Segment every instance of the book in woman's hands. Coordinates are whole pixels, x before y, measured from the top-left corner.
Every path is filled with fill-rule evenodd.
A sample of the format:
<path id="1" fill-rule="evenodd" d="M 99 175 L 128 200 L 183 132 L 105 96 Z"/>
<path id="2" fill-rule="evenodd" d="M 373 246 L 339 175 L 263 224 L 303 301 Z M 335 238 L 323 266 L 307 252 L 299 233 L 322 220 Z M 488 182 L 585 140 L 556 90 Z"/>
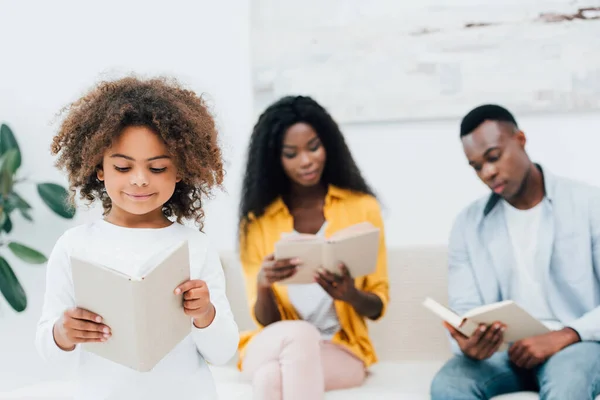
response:
<path id="1" fill-rule="evenodd" d="M 430 298 L 426 298 L 423 305 L 441 318 L 467 337 L 471 336 L 480 324 L 490 325 L 497 321 L 501 322 L 506 325 L 506 329 L 504 333 L 504 343 L 512 343 L 516 341 L 550 332 L 551 330 L 540 321 L 532 316 L 512 300 L 508 300 L 485 305 L 477 307 L 460 316 L 451 310 Z"/>
<path id="2" fill-rule="evenodd" d="M 317 270 L 321 267 L 336 274 L 340 273 L 338 266 L 340 262 L 346 265 L 352 277 L 358 277 L 373 273 L 376 267 L 379 248 L 379 241 L 380 229 L 367 222 L 363 222 L 341 230 L 327 238 L 315 235 L 303 234 L 285 234 L 280 241 L 275 244 L 275 260 L 284 259 L 299 258 L 302 262 L 293 276 L 279 282 L 281 284 L 297 284 L 314 283 L 314 276 Z"/>
<path id="3" fill-rule="evenodd" d="M 127 275 L 105 266 L 81 259 L 71 257 L 71 264 L 76 306 L 101 315 L 105 324 L 111 328 L 111 337 L 105 342 L 83 343 L 83 349 L 112 361 L 142 372 L 150 371 L 156 364 L 191 332 L 191 318 L 184 314 L 182 296 L 174 294 L 175 287 L 190 279 L 189 251 L 187 240 L 172 248 L 153 257 L 141 268 L 141 275 L 135 277 Z"/>

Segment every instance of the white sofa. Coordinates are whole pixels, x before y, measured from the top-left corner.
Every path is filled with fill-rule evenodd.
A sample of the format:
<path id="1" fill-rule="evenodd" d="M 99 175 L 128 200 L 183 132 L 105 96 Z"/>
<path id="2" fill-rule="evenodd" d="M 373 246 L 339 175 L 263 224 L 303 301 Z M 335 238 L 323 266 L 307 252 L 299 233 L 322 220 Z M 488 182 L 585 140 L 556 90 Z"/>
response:
<path id="1" fill-rule="evenodd" d="M 327 392 L 326 400 L 343 400 L 364 399 L 371 395 L 378 400 L 429 400 L 429 385 L 435 373 L 450 356 L 449 345 L 440 320 L 425 310 L 421 304 L 426 295 L 443 302 L 447 302 L 446 273 L 446 248 L 440 247 L 388 248 L 388 263 L 391 297 L 387 315 L 379 322 L 370 324 L 370 330 L 380 361 L 371 368 L 366 382 L 362 387 L 349 390 Z M 249 315 L 241 269 L 236 254 L 224 253 L 221 257 L 228 284 L 228 296 L 240 329 L 252 329 L 253 323 Z M 235 367 L 235 359 L 228 366 L 212 367 L 221 399 L 225 400 L 252 399 L 250 383 L 243 380 Z M 48 382 L 24 388 L 0 395 L 0 399 L 61 400 L 69 399 L 71 385 L 66 382 Z M 529 392 L 499 396 L 493 400 L 512 400 L 539 399 L 538 394 Z"/>
<path id="2" fill-rule="evenodd" d="M 325 400 L 344 400 L 363 399 L 372 396 L 378 400 L 429 400 L 429 386 L 434 375 L 451 355 L 448 341 L 440 320 L 424 309 L 421 304 L 426 295 L 447 303 L 446 247 L 430 247 L 388 248 L 388 271 L 390 282 L 390 302 L 386 316 L 381 321 L 370 324 L 370 330 L 380 362 L 371 367 L 366 383 L 361 388 L 328 392 Z M 241 329 L 253 328 L 253 322 L 249 314 L 240 265 L 234 253 L 220 255 L 228 282 L 228 294 L 236 319 Z M 251 399 L 251 388 L 248 382 L 244 381 L 233 365 L 213 368 L 221 397 L 228 400 Z M 495 400 L 539 399 L 537 393 L 521 393 L 495 397 Z"/>

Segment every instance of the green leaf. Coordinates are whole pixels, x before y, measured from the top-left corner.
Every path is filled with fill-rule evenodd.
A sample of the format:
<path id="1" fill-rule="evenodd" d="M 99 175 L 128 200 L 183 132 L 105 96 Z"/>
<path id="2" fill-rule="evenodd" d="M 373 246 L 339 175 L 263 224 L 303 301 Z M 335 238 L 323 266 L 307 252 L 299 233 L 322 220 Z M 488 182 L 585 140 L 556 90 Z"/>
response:
<path id="1" fill-rule="evenodd" d="M 29 247 L 19 243 L 15 242 L 10 242 L 8 245 L 9 249 L 18 257 L 22 260 L 28 263 L 33 264 L 41 264 L 46 262 L 47 258 L 41 253 Z"/>
<path id="2" fill-rule="evenodd" d="M 4 225 L 6 221 L 7 217 L 7 215 L 5 211 L 4 210 L 0 210 L 0 227 Z"/>
<path id="3" fill-rule="evenodd" d="M 14 204 L 12 204 L 8 201 L 6 202 L 4 202 L 4 211 L 6 214 L 10 214 L 15 209 Z M 0 225 L 1 227 L 1 223 Z"/>
<path id="4" fill-rule="evenodd" d="M 19 147 L 17 142 L 10 128 L 7 125 L 3 124 L 0 127 L 0 155 L 4 155 L 7 151 L 11 149 L 16 149 L 15 170 L 20 167 L 21 163 L 21 155 Z"/>
<path id="5" fill-rule="evenodd" d="M 4 168 L 4 162 L 0 168 L 0 192 L 5 198 L 12 191 L 13 185 L 13 174 L 9 168 Z"/>
<path id="6" fill-rule="evenodd" d="M 18 312 L 21 312 L 25 310 L 27 306 L 27 300 L 25 292 L 9 264 L 3 257 L 0 257 L 0 291 L 13 309 Z"/>
<path id="7" fill-rule="evenodd" d="M 7 234 L 11 232 L 13 227 L 13 225 L 9 215 L 6 215 L 5 221 L 4 222 L 2 226 L 2 230 L 4 230 Z"/>
<path id="8" fill-rule="evenodd" d="M 20 156 L 17 149 L 7 149 L 0 157 L 0 193 L 5 197 L 9 195 L 13 188 L 14 178 L 13 178 L 17 168 L 18 168 L 17 161 L 20 163 L 20 161 L 16 158 Z"/>
<path id="9" fill-rule="evenodd" d="M 23 217 L 31 222 L 33 220 L 29 212 L 33 208 L 16 192 L 12 191 L 8 196 L 8 198 L 5 203 L 5 213 L 10 214 L 13 210 L 18 209 Z"/>
<path id="10" fill-rule="evenodd" d="M 69 205 L 67 201 L 68 197 L 68 193 L 66 189 L 59 185 L 52 183 L 42 183 L 37 185 L 37 189 L 40 196 L 49 208 L 61 217 L 69 219 L 73 218 L 75 214 L 75 209 Z"/>
<path id="11" fill-rule="evenodd" d="M 10 193 L 8 201 L 11 204 L 16 208 L 21 210 L 24 209 L 30 209 L 32 208 L 29 203 L 24 200 L 18 193 L 14 191 Z"/>
<path id="12" fill-rule="evenodd" d="M 24 219 L 25 219 L 29 221 L 33 221 L 33 219 L 31 215 L 30 215 L 28 210 L 26 209 L 19 209 L 20 212 Z"/>
<path id="13" fill-rule="evenodd" d="M 18 149 L 9 149 L 4 153 L 3 153 L 0 159 L 1 161 L 1 169 L 7 169 L 9 173 L 13 176 L 19 167 L 20 160 L 17 158 L 21 156 Z"/>

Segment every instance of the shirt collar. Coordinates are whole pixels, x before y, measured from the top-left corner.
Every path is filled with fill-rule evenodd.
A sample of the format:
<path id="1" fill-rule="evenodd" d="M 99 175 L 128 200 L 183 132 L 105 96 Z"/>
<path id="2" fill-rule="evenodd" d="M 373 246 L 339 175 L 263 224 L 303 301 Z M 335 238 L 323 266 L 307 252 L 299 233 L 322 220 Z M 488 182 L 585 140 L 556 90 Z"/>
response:
<path id="1" fill-rule="evenodd" d="M 542 166 L 538 164 L 533 164 L 538 168 L 542 174 L 544 183 L 545 197 L 551 202 L 554 195 L 555 185 L 555 177 L 549 172 L 543 170 Z M 502 198 L 501 196 L 495 193 L 492 193 L 489 198 L 485 206 L 483 211 L 484 217 L 488 215 L 494 208 Z"/>
<path id="2" fill-rule="evenodd" d="M 332 199 L 343 199 L 348 197 L 349 191 L 330 184 L 325 198 L 325 207 L 331 204 Z M 283 200 L 281 196 L 280 196 L 267 207 L 265 211 L 265 215 L 273 215 L 282 212 L 289 213 L 289 211 Z"/>

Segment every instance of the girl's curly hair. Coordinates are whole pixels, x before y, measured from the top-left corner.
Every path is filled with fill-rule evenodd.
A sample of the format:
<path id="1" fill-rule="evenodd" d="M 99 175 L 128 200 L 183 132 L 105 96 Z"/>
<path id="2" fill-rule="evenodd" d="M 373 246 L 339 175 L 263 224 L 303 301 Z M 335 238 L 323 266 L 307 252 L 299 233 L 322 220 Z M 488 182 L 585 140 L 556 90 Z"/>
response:
<path id="1" fill-rule="evenodd" d="M 115 81 L 101 82 L 81 98 L 63 109 L 67 114 L 51 144 L 51 153 L 58 156 L 56 166 L 68 174 L 71 193 L 70 199 L 73 204 L 75 195 L 79 189 L 81 199 L 91 203 L 99 198 L 106 214 L 110 211 L 112 204 L 102 181 L 97 179 L 97 169 L 101 167 L 104 152 L 108 149 L 126 126 L 144 126 L 154 131 L 165 143 L 172 155 L 181 180 L 176 186 L 174 194 L 163 206 L 163 212 L 166 217 L 175 217 L 177 222 L 190 218 L 201 225 L 203 219 L 202 196 L 211 196 L 213 187 L 221 187 L 224 176 L 222 155 L 218 143 L 215 122 L 204 100 L 191 91 L 184 88 L 174 79 L 158 78 L 144 80 L 136 77 L 127 77 Z"/>

